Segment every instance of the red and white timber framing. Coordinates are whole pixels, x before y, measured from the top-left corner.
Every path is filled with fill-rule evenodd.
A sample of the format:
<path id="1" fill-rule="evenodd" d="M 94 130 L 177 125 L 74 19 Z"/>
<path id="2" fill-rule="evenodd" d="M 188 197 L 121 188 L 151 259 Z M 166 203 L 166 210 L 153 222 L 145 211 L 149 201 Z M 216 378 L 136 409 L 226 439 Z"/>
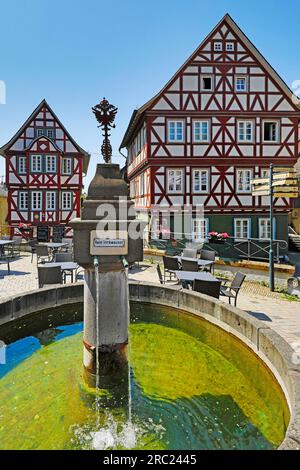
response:
<path id="1" fill-rule="evenodd" d="M 68 233 L 68 221 L 80 215 L 83 174 L 87 171 L 90 156 L 74 141 L 45 100 L 43 100 L 11 140 L 0 149 L 0 154 L 6 158 L 6 184 L 8 191 L 8 224 L 12 227 L 18 227 L 20 223 L 29 223 L 33 226 L 49 226 L 60 225 L 66 228 Z M 38 191 L 41 195 L 41 207 L 37 209 L 33 207 L 32 193 Z M 51 172 L 44 160 L 50 156 L 54 157 L 55 165 Z M 38 172 L 32 165 L 32 155 L 41 157 Z M 20 204 L 20 193 L 26 193 L 28 197 L 27 204 Z M 47 200 L 52 192 L 53 201 L 51 211 Z M 63 168 L 63 158 L 68 158 L 68 165 Z M 63 193 L 69 193 L 68 199 L 63 202 Z"/>
<path id="2" fill-rule="evenodd" d="M 253 178 L 261 176 L 271 163 L 284 166 L 294 166 L 298 157 L 298 126 L 300 115 L 299 101 L 269 64 L 230 17 L 226 15 L 160 92 L 143 106 L 134 112 L 120 147 L 128 149 L 128 177 L 130 181 L 132 195 L 138 208 L 148 210 L 156 204 L 167 206 L 188 204 L 195 207 L 203 203 L 207 214 L 247 214 L 268 213 L 269 197 L 254 197 L 249 193 L 238 192 L 237 183 L 237 169 L 250 169 Z M 182 192 L 174 194 L 167 191 L 167 169 L 183 169 L 183 179 Z M 209 169 L 209 182 L 207 192 L 199 194 L 193 191 L 193 169 Z M 192 123 L 196 120 L 208 120 L 209 136 L 208 142 L 195 142 Z M 170 121 L 183 121 L 183 141 L 175 143 L 168 140 L 168 122 Z M 253 127 L 251 142 L 238 142 L 238 124 L 240 120 L 251 122 Z M 264 141 L 263 129 L 265 121 L 278 122 L 278 134 L 276 142 Z M 290 211 L 290 199 L 279 198 L 274 201 L 275 212 L 286 213 Z M 237 91 L 236 81 L 240 77 L 246 78 L 246 91 Z M 203 90 L 203 77 L 212 77 L 212 90 Z"/>

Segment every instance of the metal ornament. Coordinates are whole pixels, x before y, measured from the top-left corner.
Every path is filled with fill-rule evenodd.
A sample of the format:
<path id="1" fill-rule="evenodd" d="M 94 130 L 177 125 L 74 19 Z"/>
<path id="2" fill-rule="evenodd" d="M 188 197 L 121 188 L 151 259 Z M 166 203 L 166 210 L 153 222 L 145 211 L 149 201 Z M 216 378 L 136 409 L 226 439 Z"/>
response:
<path id="1" fill-rule="evenodd" d="M 101 153 L 106 164 L 107 163 L 111 163 L 112 151 L 112 147 L 109 138 L 112 135 L 109 133 L 110 129 L 115 128 L 114 122 L 118 109 L 107 101 L 104 97 L 101 102 L 92 108 L 92 110 L 99 124 L 99 126 L 102 130 L 104 139 L 101 148 Z"/>

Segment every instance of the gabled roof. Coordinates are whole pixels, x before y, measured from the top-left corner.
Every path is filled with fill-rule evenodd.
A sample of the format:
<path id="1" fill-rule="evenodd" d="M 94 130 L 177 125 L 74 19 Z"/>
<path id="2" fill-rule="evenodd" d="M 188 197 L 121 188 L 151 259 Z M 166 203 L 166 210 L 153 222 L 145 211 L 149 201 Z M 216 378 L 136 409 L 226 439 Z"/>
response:
<path id="1" fill-rule="evenodd" d="M 145 112 L 151 107 L 164 91 L 166 91 L 170 85 L 174 82 L 177 77 L 194 58 L 209 38 L 215 34 L 215 33 L 223 23 L 228 25 L 233 30 L 236 35 L 246 46 L 257 60 L 260 63 L 273 79 L 281 90 L 292 104 L 295 109 L 300 111 L 300 104 L 299 100 L 275 70 L 238 26 L 229 14 L 226 14 L 210 33 L 206 37 L 197 48 L 178 70 L 160 91 L 152 98 L 139 108 L 133 111 L 129 124 L 125 133 L 121 144 L 119 148 L 120 150 L 128 145 L 132 138 L 137 127 L 139 126 Z M 295 100 L 291 100 L 294 96 Z"/>
<path id="2" fill-rule="evenodd" d="M 83 156 L 83 171 L 86 175 L 87 172 L 90 158 L 90 154 L 80 147 L 76 142 L 71 136 L 54 112 L 45 99 L 43 99 L 39 105 L 35 109 L 21 127 L 9 141 L 4 145 L 0 149 L 0 155 L 5 156 L 5 151 L 13 145 L 18 138 L 24 131 L 43 107 L 47 107 L 47 108 L 62 129 L 68 137 L 71 142 L 76 148 Z"/>

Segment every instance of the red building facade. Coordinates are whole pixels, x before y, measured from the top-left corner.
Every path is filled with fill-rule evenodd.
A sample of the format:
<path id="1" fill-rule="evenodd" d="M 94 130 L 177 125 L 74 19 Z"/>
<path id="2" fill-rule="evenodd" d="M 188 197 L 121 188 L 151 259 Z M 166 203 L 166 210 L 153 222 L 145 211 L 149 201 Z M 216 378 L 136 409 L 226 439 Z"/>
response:
<path id="1" fill-rule="evenodd" d="M 72 218 L 80 216 L 82 185 L 83 174 L 87 172 L 90 156 L 73 139 L 45 100 L 43 100 L 11 140 L 0 149 L 0 153 L 6 160 L 6 184 L 8 192 L 8 222 L 13 232 L 18 232 L 23 225 L 30 224 L 31 228 L 31 236 L 37 227 L 44 229 L 43 234 L 47 233 L 47 238 L 51 238 L 58 226 L 65 237 L 71 235 L 68 223 Z"/>

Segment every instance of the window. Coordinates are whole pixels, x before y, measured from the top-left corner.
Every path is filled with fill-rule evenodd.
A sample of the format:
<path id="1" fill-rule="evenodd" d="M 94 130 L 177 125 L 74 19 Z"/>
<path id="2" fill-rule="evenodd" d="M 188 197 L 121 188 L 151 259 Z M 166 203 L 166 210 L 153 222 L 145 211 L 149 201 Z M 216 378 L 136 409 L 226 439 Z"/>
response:
<path id="1" fill-rule="evenodd" d="M 234 236 L 235 240 L 245 240 L 249 239 L 251 234 L 250 231 L 250 219 L 242 218 L 244 219 L 235 219 L 234 222 Z"/>
<path id="2" fill-rule="evenodd" d="M 151 239 L 155 239 L 155 240 L 159 239 L 160 231 L 160 224 L 159 217 L 155 217 L 157 218 L 153 218 L 151 225 Z"/>
<path id="3" fill-rule="evenodd" d="M 278 140 L 278 122 L 276 121 L 271 121 L 269 122 L 264 122 L 263 125 L 263 136 L 264 142 L 277 142 Z"/>
<path id="4" fill-rule="evenodd" d="M 195 241 L 201 241 L 206 239 L 208 235 L 208 230 L 209 232 L 208 226 L 209 222 L 208 219 L 201 218 L 196 219 L 198 218 L 192 220 L 192 240 Z"/>
<path id="5" fill-rule="evenodd" d="M 71 175 L 72 173 L 72 158 L 66 157 L 65 156 L 62 160 L 62 174 L 67 175 Z"/>
<path id="6" fill-rule="evenodd" d="M 46 194 L 46 210 L 51 211 L 57 210 L 56 209 L 56 192 L 52 191 L 47 191 Z"/>
<path id="7" fill-rule="evenodd" d="M 201 90 L 204 91 L 212 91 L 213 87 L 213 78 L 210 76 L 202 76 L 201 79 Z"/>
<path id="8" fill-rule="evenodd" d="M 260 218 L 259 221 L 259 239 L 264 240 L 270 240 L 270 235 L 271 237 L 270 230 L 270 219 L 268 218 Z M 275 235 L 275 219 L 273 219 L 273 239 Z"/>
<path id="9" fill-rule="evenodd" d="M 32 191 L 31 196 L 31 209 L 34 211 L 41 211 L 42 209 L 42 192 L 40 191 Z"/>
<path id="10" fill-rule="evenodd" d="M 20 191 L 22 192 L 19 192 L 19 202 L 18 207 L 19 205 L 19 210 L 22 211 L 28 210 L 28 193 L 24 191 Z"/>
<path id="11" fill-rule="evenodd" d="M 19 156 L 18 159 L 18 172 L 21 176 L 22 175 L 26 174 L 26 157 L 24 156 Z"/>
<path id="12" fill-rule="evenodd" d="M 248 169 L 243 169 L 241 170 L 237 170 L 237 188 L 238 192 L 244 192 L 248 193 L 251 192 L 251 184 L 252 174 L 252 170 Z"/>
<path id="13" fill-rule="evenodd" d="M 226 51 L 234 51 L 234 43 L 230 42 L 227 42 L 226 45 Z"/>
<path id="14" fill-rule="evenodd" d="M 31 172 L 34 173 L 41 173 L 42 171 L 42 155 L 32 155 L 31 158 Z"/>
<path id="15" fill-rule="evenodd" d="M 168 124 L 169 128 L 168 126 L 168 140 L 171 142 L 182 142 L 183 140 L 183 121 L 169 121 Z"/>
<path id="16" fill-rule="evenodd" d="M 181 170 L 168 170 L 168 192 L 171 193 L 181 193 L 183 190 L 183 171 Z"/>
<path id="17" fill-rule="evenodd" d="M 241 142 L 249 142 L 253 141 L 253 122 L 251 121 L 239 121 L 238 124 L 238 141 Z"/>
<path id="18" fill-rule="evenodd" d="M 235 82 L 235 88 L 237 92 L 240 92 L 247 91 L 247 82 L 246 77 L 236 77 Z"/>
<path id="19" fill-rule="evenodd" d="M 56 167 L 57 157 L 54 155 L 46 155 L 46 173 L 56 173 L 57 169 Z"/>
<path id="20" fill-rule="evenodd" d="M 222 51 L 222 42 L 215 42 L 214 45 L 214 50 L 217 51 Z"/>
<path id="21" fill-rule="evenodd" d="M 54 129 L 47 129 L 47 136 L 49 139 L 53 139 L 54 137 Z"/>
<path id="22" fill-rule="evenodd" d="M 193 192 L 196 193 L 207 193 L 209 189 L 208 174 L 208 170 L 193 169 Z"/>
<path id="23" fill-rule="evenodd" d="M 142 196 L 144 195 L 144 173 L 142 173 L 139 178 L 139 195 Z"/>
<path id="24" fill-rule="evenodd" d="M 44 129 L 40 128 L 36 129 L 36 136 L 39 137 L 43 136 L 44 134 Z"/>
<path id="25" fill-rule="evenodd" d="M 72 208 L 72 202 L 73 198 L 72 196 L 72 192 L 62 192 L 62 210 L 71 210 Z"/>
<path id="26" fill-rule="evenodd" d="M 194 142 L 208 142 L 209 140 L 209 122 L 207 121 L 194 121 L 194 130 L 193 128 L 194 134 Z"/>

